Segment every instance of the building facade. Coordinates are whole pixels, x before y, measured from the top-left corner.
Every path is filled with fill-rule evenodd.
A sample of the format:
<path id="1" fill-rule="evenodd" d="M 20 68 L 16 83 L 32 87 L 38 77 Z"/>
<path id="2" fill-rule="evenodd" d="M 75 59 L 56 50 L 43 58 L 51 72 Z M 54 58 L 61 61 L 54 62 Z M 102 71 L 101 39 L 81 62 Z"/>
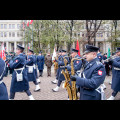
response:
<path id="1" fill-rule="evenodd" d="M 22 27 L 22 23 L 21 20 L 0 20 L 0 47 L 3 42 L 6 50 L 6 52 L 16 52 L 17 43 L 18 44 L 24 45 L 22 38 L 23 36 L 23 32 L 20 31 L 20 27 Z"/>

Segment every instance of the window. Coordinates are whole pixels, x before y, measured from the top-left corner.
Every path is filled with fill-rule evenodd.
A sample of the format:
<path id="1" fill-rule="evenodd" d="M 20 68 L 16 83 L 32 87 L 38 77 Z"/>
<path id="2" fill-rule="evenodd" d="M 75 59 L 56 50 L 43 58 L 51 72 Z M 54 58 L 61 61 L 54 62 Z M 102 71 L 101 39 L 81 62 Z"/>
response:
<path id="1" fill-rule="evenodd" d="M 3 24 L 1 24 L 1 29 L 3 29 Z"/>
<path id="2" fill-rule="evenodd" d="M 21 31 L 20 36 L 23 37 L 23 32 L 22 33 Z"/>
<path id="3" fill-rule="evenodd" d="M 101 34 L 97 33 L 97 37 L 100 37 L 100 35 Z"/>
<path id="4" fill-rule="evenodd" d="M 7 24 L 4 24 L 4 29 L 7 29 Z"/>
<path id="5" fill-rule="evenodd" d="M 84 37 L 84 33 L 82 33 L 82 37 Z"/>
<path id="6" fill-rule="evenodd" d="M 4 32 L 4 37 L 7 37 L 7 32 Z"/>
<path id="7" fill-rule="evenodd" d="M 106 36 L 109 37 L 109 33 L 107 33 Z"/>
<path id="8" fill-rule="evenodd" d="M 80 33 L 78 33 L 78 37 L 80 37 Z"/>
<path id="9" fill-rule="evenodd" d="M 15 24 L 12 24 L 12 29 L 15 29 Z"/>
<path id="10" fill-rule="evenodd" d="M 101 37 L 103 37 L 103 34 L 101 32 Z"/>
<path id="11" fill-rule="evenodd" d="M 9 29 L 11 29 L 11 24 L 9 24 Z"/>
<path id="12" fill-rule="evenodd" d="M 1 37 L 3 37 L 3 32 L 1 32 Z"/>
<path id="13" fill-rule="evenodd" d="M 11 37 L 11 32 L 9 32 L 9 37 Z"/>
<path id="14" fill-rule="evenodd" d="M 12 32 L 12 37 L 15 37 L 15 32 Z"/>
<path id="15" fill-rule="evenodd" d="M 17 24 L 17 29 L 20 29 L 20 24 Z"/>
<path id="16" fill-rule="evenodd" d="M 74 33 L 74 37 L 76 37 L 76 33 Z"/>
<path id="17" fill-rule="evenodd" d="M 17 37 L 20 37 L 20 35 L 18 31 L 17 33 Z"/>

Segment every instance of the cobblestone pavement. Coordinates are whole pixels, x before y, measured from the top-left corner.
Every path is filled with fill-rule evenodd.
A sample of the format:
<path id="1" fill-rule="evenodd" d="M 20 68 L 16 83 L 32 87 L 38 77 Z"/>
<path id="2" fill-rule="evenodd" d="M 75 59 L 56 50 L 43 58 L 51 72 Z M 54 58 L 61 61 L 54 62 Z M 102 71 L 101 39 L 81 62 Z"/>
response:
<path id="1" fill-rule="evenodd" d="M 59 90 L 59 92 L 54 92 L 53 93 L 52 88 L 55 88 L 56 86 L 56 84 L 52 84 L 51 81 L 53 81 L 55 79 L 54 70 L 52 66 L 52 72 L 51 77 L 47 77 L 47 72 L 46 67 L 45 67 L 43 75 L 43 77 L 40 77 L 40 79 L 41 83 L 39 84 L 41 89 L 42 90 L 38 92 L 34 92 L 35 86 L 31 81 L 30 84 L 30 90 L 36 101 L 37 100 L 67 100 L 68 95 L 66 89 L 63 89 L 61 84 L 61 86 Z M 104 82 L 107 88 L 105 91 L 106 97 L 106 98 L 110 97 L 112 92 L 111 88 L 111 84 L 110 86 L 109 83 L 111 80 L 112 76 L 107 77 L 107 75 L 105 81 L 106 82 Z M 24 93 L 16 93 L 15 98 L 15 100 L 29 100 L 28 95 L 27 97 L 26 93 L 22 92 Z M 8 75 L 8 77 L 6 77 L 3 79 L 7 87 L 8 93 L 10 96 L 10 91 L 9 93 L 10 89 L 11 79 L 11 75 Z M 120 94 L 119 92 L 115 99 L 118 100 L 120 99 Z"/>

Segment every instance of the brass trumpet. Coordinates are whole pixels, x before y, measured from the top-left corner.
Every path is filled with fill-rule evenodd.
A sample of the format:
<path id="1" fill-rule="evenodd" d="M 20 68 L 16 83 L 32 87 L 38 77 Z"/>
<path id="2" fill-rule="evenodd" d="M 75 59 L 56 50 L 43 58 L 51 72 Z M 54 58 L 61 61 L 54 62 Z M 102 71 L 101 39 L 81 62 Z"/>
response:
<path id="1" fill-rule="evenodd" d="M 119 56 L 114 55 L 116 56 L 111 56 L 111 57 L 105 60 L 102 60 L 102 62 L 108 62 L 110 58 L 111 59 L 114 59 Z"/>

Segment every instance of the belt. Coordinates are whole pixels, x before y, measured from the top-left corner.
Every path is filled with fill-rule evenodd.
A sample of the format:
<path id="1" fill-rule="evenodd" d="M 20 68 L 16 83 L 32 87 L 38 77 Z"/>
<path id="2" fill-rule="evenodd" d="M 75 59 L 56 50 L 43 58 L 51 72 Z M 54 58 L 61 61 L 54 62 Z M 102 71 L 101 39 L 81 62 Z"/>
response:
<path id="1" fill-rule="evenodd" d="M 3 82 L 3 81 L 4 80 L 0 81 L 0 84 L 4 83 Z"/>
<path id="2" fill-rule="evenodd" d="M 92 89 L 85 87 L 81 87 L 84 89 L 88 90 L 92 90 Z"/>
<path id="3" fill-rule="evenodd" d="M 15 71 L 19 70 L 23 70 L 25 68 L 23 67 L 24 68 L 14 69 Z"/>
<path id="4" fill-rule="evenodd" d="M 93 90 L 93 89 L 85 87 L 81 87 L 84 89 L 89 90 Z M 101 93 L 99 90 L 100 87 L 96 88 L 98 89 L 94 89 L 98 92 Z"/>
<path id="5" fill-rule="evenodd" d="M 26 64 L 26 67 L 34 67 L 34 65 L 32 66 L 27 66 Z"/>
<path id="6" fill-rule="evenodd" d="M 120 70 L 120 68 L 114 67 L 115 70 Z"/>
<path id="7" fill-rule="evenodd" d="M 66 66 L 60 66 L 60 68 L 64 68 Z"/>

